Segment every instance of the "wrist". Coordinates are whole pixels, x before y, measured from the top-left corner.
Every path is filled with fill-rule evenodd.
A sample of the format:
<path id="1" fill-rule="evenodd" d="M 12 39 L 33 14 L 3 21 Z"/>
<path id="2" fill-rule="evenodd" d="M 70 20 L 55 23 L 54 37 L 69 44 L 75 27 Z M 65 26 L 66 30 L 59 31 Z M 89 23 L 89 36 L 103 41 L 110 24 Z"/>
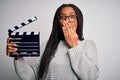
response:
<path id="1" fill-rule="evenodd" d="M 72 48 L 78 45 L 78 42 L 74 43 L 72 46 L 71 44 L 71 48 Z"/>
<path id="2" fill-rule="evenodd" d="M 14 57 L 14 60 L 18 60 L 20 58 L 18 57 Z"/>

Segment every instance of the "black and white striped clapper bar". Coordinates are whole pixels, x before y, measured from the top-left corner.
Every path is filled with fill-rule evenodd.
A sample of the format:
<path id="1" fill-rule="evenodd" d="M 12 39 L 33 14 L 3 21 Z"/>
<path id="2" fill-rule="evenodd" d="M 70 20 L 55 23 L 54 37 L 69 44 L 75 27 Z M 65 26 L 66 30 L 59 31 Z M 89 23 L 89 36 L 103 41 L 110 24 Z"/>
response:
<path id="1" fill-rule="evenodd" d="M 14 31 L 32 22 L 36 20 L 37 20 L 36 16 L 35 19 L 29 19 L 27 23 L 21 23 L 21 26 L 20 27 L 16 26 L 18 27 L 15 26 L 14 28 L 15 30 L 13 30 L 9 29 L 8 31 L 9 37 L 13 38 L 10 40 L 10 43 L 14 43 L 18 46 L 16 46 L 17 50 L 16 52 L 13 52 L 9 55 L 12 57 L 17 57 L 15 56 L 23 57 L 27 57 L 32 56 L 30 57 L 35 56 L 40 56 L 40 39 L 39 41 L 40 37 L 39 39 L 40 32 L 33 32 L 35 31 L 29 32 L 12 32 Z"/>

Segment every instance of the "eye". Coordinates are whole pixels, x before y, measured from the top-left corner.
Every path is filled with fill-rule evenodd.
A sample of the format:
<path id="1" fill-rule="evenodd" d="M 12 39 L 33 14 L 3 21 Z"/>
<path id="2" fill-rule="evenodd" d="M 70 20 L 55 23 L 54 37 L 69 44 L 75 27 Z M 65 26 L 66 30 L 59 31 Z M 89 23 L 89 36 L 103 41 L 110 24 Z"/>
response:
<path id="1" fill-rule="evenodd" d="M 76 15 L 71 15 L 68 17 L 72 18 L 76 18 Z"/>
<path id="2" fill-rule="evenodd" d="M 67 17 L 62 15 L 58 17 L 60 18 L 58 19 L 65 19 Z"/>

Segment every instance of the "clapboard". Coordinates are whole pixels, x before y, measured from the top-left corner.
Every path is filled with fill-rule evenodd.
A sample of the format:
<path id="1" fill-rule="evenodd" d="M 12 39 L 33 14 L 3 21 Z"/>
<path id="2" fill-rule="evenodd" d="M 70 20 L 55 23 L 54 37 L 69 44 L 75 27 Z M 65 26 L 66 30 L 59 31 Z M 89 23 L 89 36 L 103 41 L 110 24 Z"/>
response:
<path id="1" fill-rule="evenodd" d="M 9 37 L 13 39 L 10 40 L 10 43 L 15 43 L 16 44 L 15 48 L 17 48 L 17 51 L 15 52 L 11 52 L 10 55 L 12 57 L 17 57 L 15 56 L 23 57 L 27 57 L 32 56 L 30 57 L 36 56 L 40 56 L 40 32 L 30 31 L 32 32 L 15 32 L 16 30 L 22 28 L 22 27 L 27 25 L 37 20 L 37 17 L 35 17 L 32 19 L 27 20 L 26 24 L 24 21 L 23 23 L 22 21 L 21 26 L 15 26 L 14 29 L 9 29 L 8 32 Z"/>

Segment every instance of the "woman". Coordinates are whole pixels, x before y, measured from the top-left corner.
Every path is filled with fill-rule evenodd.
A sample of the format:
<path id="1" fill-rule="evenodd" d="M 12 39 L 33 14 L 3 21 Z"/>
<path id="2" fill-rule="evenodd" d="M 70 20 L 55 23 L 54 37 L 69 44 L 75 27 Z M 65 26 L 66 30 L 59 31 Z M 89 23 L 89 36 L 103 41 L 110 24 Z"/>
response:
<path id="1" fill-rule="evenodd" d="M 54 17 L 53 26 L 51 34 L 49 40 L 41 46 L 41 55 L 39 59 L 32 65 L 31 66 L 26 63 L 22 57 L 18 58 L 15 58 L 14 62 L 15 66 L 15 69 L 18 75 L 21 80 L 97 80 L 98 76 L 99 76 L 99 72 L 97 58 L 97 53 L 95 43 L 91 40 L 84 40 L 83 35 L 83 16 L 81 12 L 78 7 L 72 4 L 62 4 L 57 10 Z M 11 38 L 8 38 L 7 51 L 7 55 L 11 54 L 10 53 L 10 52 L 14 52 L 18 49 L 12 47 L 16 45 L 14 44 L 9 43 L 9 39 Z"/>

